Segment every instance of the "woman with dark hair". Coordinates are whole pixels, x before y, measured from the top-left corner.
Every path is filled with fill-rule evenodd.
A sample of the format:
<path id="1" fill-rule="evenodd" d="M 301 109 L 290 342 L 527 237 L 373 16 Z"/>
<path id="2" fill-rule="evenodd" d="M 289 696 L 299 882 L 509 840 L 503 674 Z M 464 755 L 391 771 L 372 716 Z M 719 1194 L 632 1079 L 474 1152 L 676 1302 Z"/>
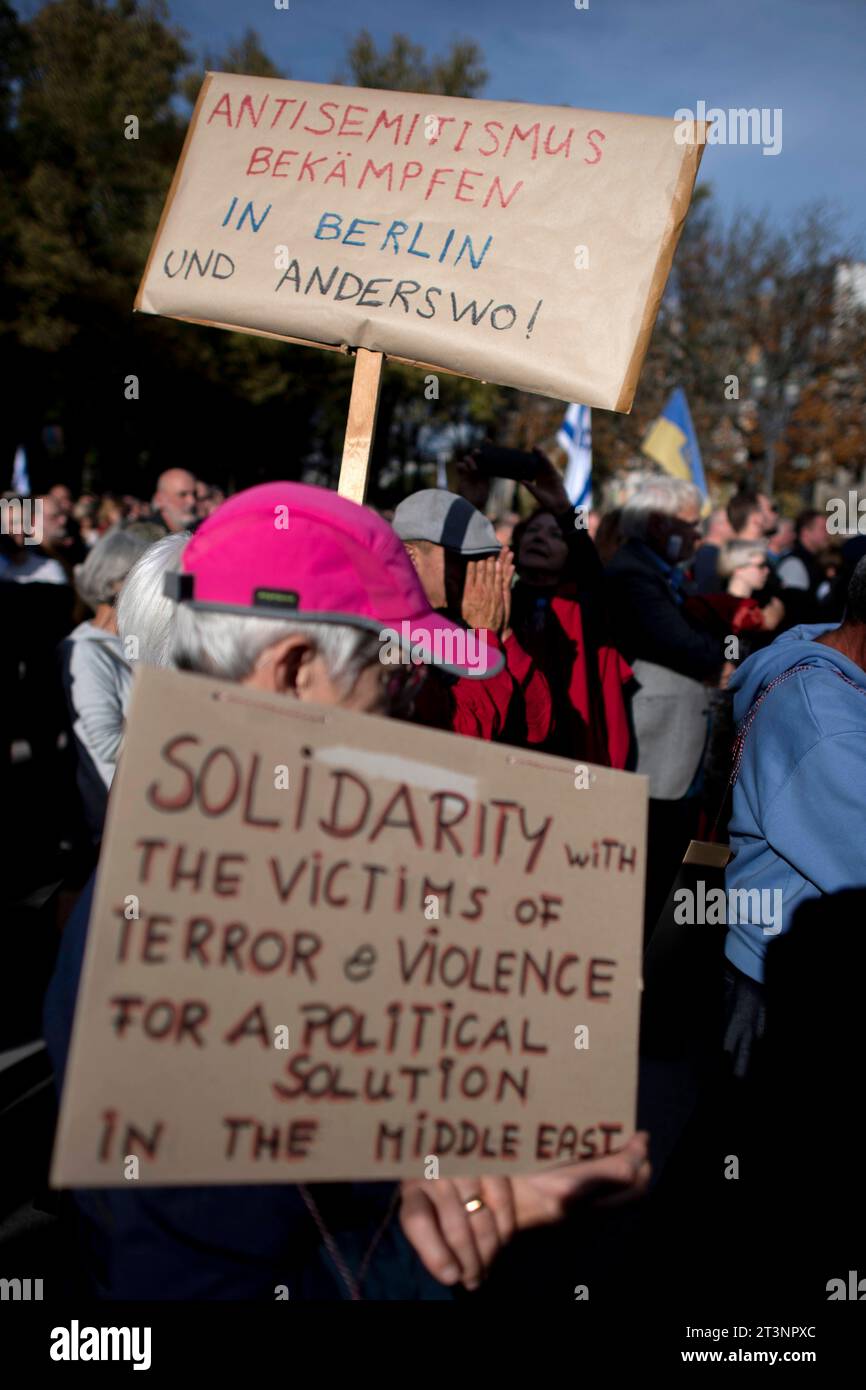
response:
<path id="1" fill-rule="evenodd" d="M 629 761 L 630 737 L 623 688 L 631 678 L 631 670 L 609 640 L 605 618 L 603 569 L 595 546 L 570 502 L 558 470 L 547 458 L 535 478 L 524 483 L 540 506 L 513 530 L 512 543 L 518 579 L 513 591 L 511 625 L 515 639 L 526 656 L 526 666 L 520 677 L 522 683 L 545 681 L 549 691 L 545 728 L 535 730 L 534 745 L 561 756 L 621 768 Z"/>

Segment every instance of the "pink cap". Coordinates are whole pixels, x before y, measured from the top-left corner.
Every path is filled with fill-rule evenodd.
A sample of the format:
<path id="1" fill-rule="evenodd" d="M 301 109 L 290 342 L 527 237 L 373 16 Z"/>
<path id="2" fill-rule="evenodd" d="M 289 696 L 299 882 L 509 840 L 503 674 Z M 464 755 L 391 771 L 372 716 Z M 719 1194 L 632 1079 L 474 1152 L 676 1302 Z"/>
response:
<path id="1" fill-rule="evenodd" d="M 175 580 L 173 597 L 199 609 L 300 621 L 344 623 L 376 632 L 389 647 L 383 660 L 433 664 L 458 676 L 489 678 L 503 668 L 503 655 L 483 632 L 464 629 L 432 610 L 401 540 L 378 514 L 327 489 L 291 482 L 273 482 L 252 487 L 228 499 L 199 526 L 183 552 L 181 574 L 167 577 Z"/>

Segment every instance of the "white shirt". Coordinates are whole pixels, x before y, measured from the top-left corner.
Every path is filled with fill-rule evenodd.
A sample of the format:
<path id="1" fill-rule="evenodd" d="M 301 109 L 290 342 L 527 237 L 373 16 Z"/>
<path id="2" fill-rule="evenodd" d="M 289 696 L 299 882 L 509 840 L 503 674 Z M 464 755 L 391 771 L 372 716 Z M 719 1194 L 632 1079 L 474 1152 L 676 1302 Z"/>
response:
<path id="1" fill-rule="evenodd" d="M 124 658 L 122 642 L 119 637 L 96 627 L 90 622 L 84 622 L 77 627 L 64 642 L 69 658 L 66 691 L 76 737 L 84 745 L 106 786 L 110 786 L 123 736 L 126 710 L 131 689 L 132 670 Z"/>
<path id="2" fill-rule="evenodd" d="M 776 567 L 776 574 L 783 587 L 800 590 L 810 590 L 810 580 L 809 573 L 802 559 L 794 555 L 789 555 L 782 558 Z"/>

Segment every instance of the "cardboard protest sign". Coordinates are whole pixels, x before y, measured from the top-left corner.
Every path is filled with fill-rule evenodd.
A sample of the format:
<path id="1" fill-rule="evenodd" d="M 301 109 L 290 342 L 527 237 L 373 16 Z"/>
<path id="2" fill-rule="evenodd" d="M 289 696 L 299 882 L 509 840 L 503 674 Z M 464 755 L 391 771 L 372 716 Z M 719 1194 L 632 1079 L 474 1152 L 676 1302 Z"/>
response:
<path id="1" fill-rule="evenodd" d="M 135 1156 L 143 1184 L 173 1184 L 421 1177 L 429 1156 L 438 1157 L 441 1175 L 530 1170 L 618 1148 L 634 1127 L 647 790 L 641 777 L 262 693 L 188 674 L 142 669 L 137 672 L 124 751 L 112 792 L 63 1096 L 52 1176 L 55 1185 L 122 1186 Z"/>
<path id="2" fill-rule="evenodd" d="M 440 97 L 212 73 L 205 78 L 136 301 L 138 310 L 324 346 L 352 346 L 561 399 L 622 411 L 629 409 L 702 154 L 701 129 L 668 119 L 524 104 Z"/>

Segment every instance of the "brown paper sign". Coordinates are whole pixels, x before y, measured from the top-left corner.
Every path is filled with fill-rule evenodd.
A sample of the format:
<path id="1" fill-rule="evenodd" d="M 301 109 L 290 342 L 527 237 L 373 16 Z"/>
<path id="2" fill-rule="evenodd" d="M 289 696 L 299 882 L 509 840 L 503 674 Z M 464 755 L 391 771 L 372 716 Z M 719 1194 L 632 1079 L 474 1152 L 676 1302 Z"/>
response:
<path id="1" fill-rule="evenodd" d="M 673 119 L 362 89 L 212 73 L 204 81 L 137 298 L 138 310 L 334 348 L 361 346 L 396 358 L 592 406 L 628 412 L 702 155 L 699 133 Z"/>
<path id="2" fill-rule="evenodd" d="M 54 1185 L 124 1185 L 127 1158 L 138 1157 L 140 1183 L 170 1184 L 421 1177 L 432 1156 L 441 1175 L 524 1172 L 618 1148 L 634 1129 L 647 779 L 360 714 L 306 704 L 187 674 L 141 669 L 136 677 L 125 748 L 113 787 L 62 1102 L 52 1177 Z"/>

